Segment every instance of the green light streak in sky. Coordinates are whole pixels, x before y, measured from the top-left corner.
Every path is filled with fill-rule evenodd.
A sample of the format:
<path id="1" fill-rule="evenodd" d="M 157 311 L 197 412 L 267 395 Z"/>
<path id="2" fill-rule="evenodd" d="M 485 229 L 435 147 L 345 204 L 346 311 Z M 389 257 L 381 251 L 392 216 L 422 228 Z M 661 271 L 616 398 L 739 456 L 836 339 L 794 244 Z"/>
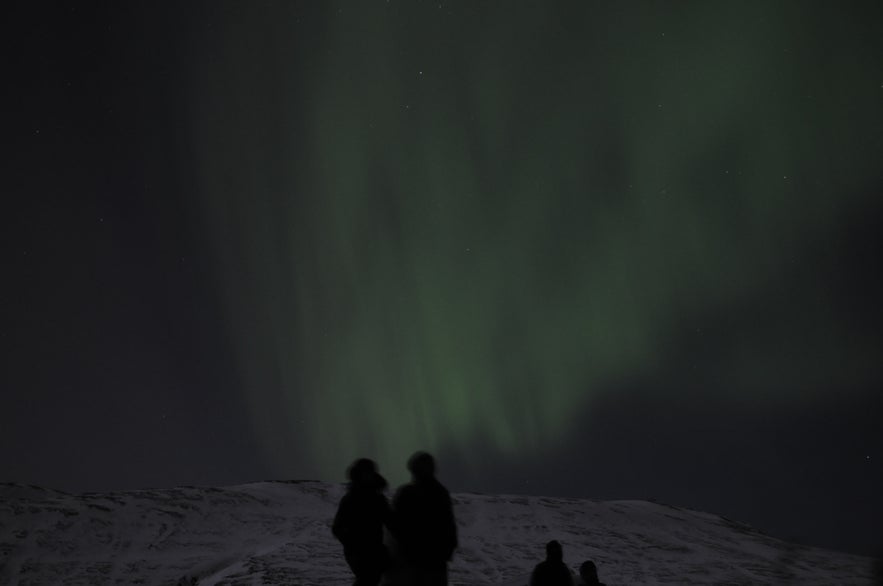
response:
<path id="1" fill-rule="evenodd" d="M 787 8 L 697 3 L 664 13 L 659 5 L 558 10 L 542 4 L 503 13 L 468 5 L 419 6 L 355 3 L 322 16 L 295 14 L 296 8 L 230 14 L 194 49 L 195 142 L 203 163 L 198 191 L 218 252 L 221 281 L 255 426 L 265 437 L 268 457 L 281 468 L 312 454 L 311 474 L 337 479 L 348 460 L 369 454 L 394 467 L 416 448 L 469 450 L 483 444 L 505 456 L 546 451 L 606 387 L 632 376 L 663 376 L 674 360 L 670 343 L 687 322 L 770 296 L 804 249 L 866 203 L 868 183 L 878 178 L 880 83 L 869 59 L 861 61 L 859 26 L 841 21 L 837 41 L 819 45 L 816 36 L 836 16 L 803 11 L 799 25 Z M 805 304 L 776 298 L 767 305 L 809 340 L 835 339 L 817 346 L 825 361 L 776 359 L 776 341 L 754 340 L 732 349 L 711 392 L 730 393 L 748 400 L 779 400 L 838 383 L 842 374 L 829 366 L 842 352 L 864 369 L 875 352 L 840 349 L 845 336 L 826 313 L 810 324 L 792 309 Z M 762 341 L 764 357 L 750 350 Z"/>

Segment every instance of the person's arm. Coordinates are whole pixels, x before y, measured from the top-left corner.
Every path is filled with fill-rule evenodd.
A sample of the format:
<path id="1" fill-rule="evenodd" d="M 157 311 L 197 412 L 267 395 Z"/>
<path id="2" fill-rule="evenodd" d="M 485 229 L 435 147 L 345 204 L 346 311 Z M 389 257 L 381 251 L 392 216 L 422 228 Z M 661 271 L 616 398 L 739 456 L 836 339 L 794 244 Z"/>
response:
<path id="1" fill-rule="evenodd" d="M 446 495 L 446 511 L 447 539 L 446 539 L 448 551 L 447 559 L 450 561 L 454 552 L 458 546 L 458 537 L 456 521 L 453 512 L 453 508 L 452 501 L 448 492 Z"/>
<path id="2" fill-rule="evenodd" d="M 530 577 L 529 586 L 539 586 L 538 573 L 539 566 L 536 566 L 532 572 Z"/>
<path id="3" fill-rule="evenodd" d="M 413 504 L 413 495 L 408 485 L 398 488 L 393 498 L 387 526 L 392 534 L 403 546 L 407 546 L 406 542 L 411 531 L 413 524 L 414 509 Z"/>
<path id="4" fill-rule="evenodd" d="M 349 536 L 351 523 L 350 522 L 349 499 L 345 496 L 341 501 L 332 524 L 332 534 L 345 546 Z"/>

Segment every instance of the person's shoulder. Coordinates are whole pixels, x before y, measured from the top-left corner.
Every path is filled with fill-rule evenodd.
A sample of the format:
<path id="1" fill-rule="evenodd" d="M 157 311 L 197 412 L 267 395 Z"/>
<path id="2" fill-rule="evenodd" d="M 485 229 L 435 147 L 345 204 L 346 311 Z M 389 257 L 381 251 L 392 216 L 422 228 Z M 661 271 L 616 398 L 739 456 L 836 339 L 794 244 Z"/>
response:
<path id="1" fill-rule="evenodd" d="M 433 491 L 435 493 L 444 495 L 448 498 L 450 498 L 450 494 L 447 488 L 436 478 L 432 478 L 431 480 L 427 481 L 426 486 L 427 490 Z"/>
<path id="2" fill-rule="evenodd" d="M 409 483 L 400 486 L 396 491 L 393 498 L 396 501 L 409 497 L 409 495 L 413 493 L 414 489 L 414 485 Z"/>

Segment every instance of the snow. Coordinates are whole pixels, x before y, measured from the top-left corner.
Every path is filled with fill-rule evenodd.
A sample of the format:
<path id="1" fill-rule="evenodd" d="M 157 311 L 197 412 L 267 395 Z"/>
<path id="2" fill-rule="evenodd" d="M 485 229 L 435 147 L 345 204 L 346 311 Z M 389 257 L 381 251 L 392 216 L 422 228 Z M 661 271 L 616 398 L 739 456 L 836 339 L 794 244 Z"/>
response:
<path id="1" fill-rule="evenodd" d="M 265 584 L 329 585 L 351 583 L 352 578 L 329 528 L 344 485 L 309 481 L 256 483 L 222 488 L 187 487 L 98 494 L 71 495 L 47 489 L 13 484 L 0 484 L 0 583 L 25 585 L 62 584 L 252 585 Z M 543 558 L 545 542 L 557 538 L 564 547 L 565 560 L 576 571 L 585 559 L 596 561 L 601 579 L 609 585 L 704 584 L 746 584 L 857 585 L 872 584 L 872 559 L 787 543 L 723 517 L 644 501 L 606 501 L 503 495 L 454 494 L 461 543 L 450 569 L 451 584 L 524 586 L 534 565 Z"/>

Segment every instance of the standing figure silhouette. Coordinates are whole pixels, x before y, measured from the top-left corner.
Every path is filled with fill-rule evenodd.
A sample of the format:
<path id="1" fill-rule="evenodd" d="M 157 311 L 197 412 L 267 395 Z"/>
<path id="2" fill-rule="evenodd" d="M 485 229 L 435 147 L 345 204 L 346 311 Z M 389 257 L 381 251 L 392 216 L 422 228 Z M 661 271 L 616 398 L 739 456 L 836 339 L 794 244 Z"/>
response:
<path id="1" fill-rule="evenodd" d="M 332 533 L 343 545 L 345 559 L 355 575 L 354 586 L 377 586 L 384 572 L 389 565 L 389 556 L 383 541 L 383 527 L 388 523 L 390 511 L 386 497 L 383 492 L 387 485 L 386 480 L 379 474 L 375 463 L 371 459 L 362 458 L 354 462 L 348 469 L 349 486 L 347 492 L 341 500 L 332 525 Z"/>
<path id="2" fill-rule="evenodd" d="M 580 567 L 580 577 L 582 581 L 581 584 L 585 586 L 606 586 L 599 581 L 596 564 L 590 560 L 586 560 Z"/>
<path id="3" fill-rule="evenodd" d="M 393 500 L 391 530 L 398 544 L 402 556 L 401 583 L 410 586 L 445 586 L 447 582 L 447 566 L 458 544 L 456 523 L 449 491 L 435 478 L 435 459 L 427 452 L 417 452 L 407 462 L 413 480 L 399 488 Z"/>
<path id="4" fill-rule="evenodd" d="M 569 569 L 563 561 L 563 549 L 561 545 L 558 541 L 553 540 L 546 544 L 546 559 L 535 567 L 530 580 L 530 586 L 573 586 L 573 577 Z"/>

